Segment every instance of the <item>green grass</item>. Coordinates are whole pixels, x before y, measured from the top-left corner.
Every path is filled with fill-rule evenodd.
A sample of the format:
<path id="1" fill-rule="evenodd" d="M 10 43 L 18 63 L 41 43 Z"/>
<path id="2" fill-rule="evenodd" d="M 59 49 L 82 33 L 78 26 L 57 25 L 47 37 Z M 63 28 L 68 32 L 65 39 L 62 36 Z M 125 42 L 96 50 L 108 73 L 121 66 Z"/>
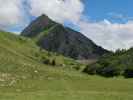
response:
<path id="1" fill-rule="evenodd" d="M 0 33 L 0 100 L 133 100 L 133 80 L 131 79 L 124 79 L 123 77 L 111 78 L 105 78 L 97 76 L 91 76 L 87 75 L 75 70 L 74 67 L 79 66 L 83 66 L 71 59 L 63 57 L 63 56 L 45 51 L 39 50 L 41 49 L 37 47 L 34 42 L 29 39 L 18 36 L 9 33 L 1 32 Z M 57 65 L 55 66 L 42 64 L 42 60 L 46 58 L 52 60 L 52 59 L 56 59 L 56 61 Z"/>
<path id="2" fill-rule="evenodd" d="M 19 80 L 13 85 L 15 86 L 1 87 L 0 90 L 0 96 L 1 100 L 46 100 L 44 99 L 49 100 L 132 100 L 133 98 L 133 94 L 132 96 L 133 90 L 132 83 L 133 85 L 133 80 L 128 80 L 121 78 L 107 79 L 95 76 L 94 77 L 86 76 L 73 76 L 65 75 L 67 76 L 56 77 L 52 76 L 46 77 L 42 79 L 31 79 Z"/>

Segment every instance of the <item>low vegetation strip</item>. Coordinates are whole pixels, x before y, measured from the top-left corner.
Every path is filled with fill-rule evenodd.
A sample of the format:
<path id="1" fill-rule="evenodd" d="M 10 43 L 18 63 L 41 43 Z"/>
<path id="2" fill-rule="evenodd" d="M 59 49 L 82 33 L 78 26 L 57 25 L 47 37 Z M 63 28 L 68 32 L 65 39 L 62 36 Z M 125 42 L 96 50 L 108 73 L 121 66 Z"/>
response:
<path id="1" fill-rule="evenodd" d="M 82 71 L 91 75 L 99 75 L 107 77 L 122 76 L 124 76 L 126 78 L 133 78 L 133 48 L 132 48 L 128 50 L 119 50 L 114 53 L 111 53 L 107 55 L 105 55 L 98 60 L 97 62 L 90 65 L 87 65 L 85 69 Z"/>

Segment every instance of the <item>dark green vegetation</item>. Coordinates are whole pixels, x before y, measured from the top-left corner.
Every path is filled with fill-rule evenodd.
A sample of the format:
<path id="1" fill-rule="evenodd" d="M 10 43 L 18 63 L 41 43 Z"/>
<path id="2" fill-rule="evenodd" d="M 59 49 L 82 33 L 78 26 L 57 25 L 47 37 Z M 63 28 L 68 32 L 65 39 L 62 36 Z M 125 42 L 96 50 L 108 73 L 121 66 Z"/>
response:
<path id="1" fill-rule="evenodd" d="M 126 78 L 133 78 L 133 48 L 132 48 L 128 50 L 119 50 L 114 53 L 111 53 L 107 55 L 105 55 L 99 59 L 96 63 L 90 65 L 86 65 L 88 66 L 84 69 L 84 73 L 85 71 L 86 73 L 94 75 L 95 74 L 101 75 L 107 77 L 119 76 L 121 75 L 125 77 Z"/>
<path id="2" fill-rule="evenodd" d="M 89 39 L 80 33 L 73 30 L 69 28 L 65 27 L 64 26 L 53 21 L 46 16 L 44 15 L 42 15 L 32 22 L 22 33 L 23 36 L 29 37 L 36 41 L 36 42 L 40 47 L 45 49 L 49 51 L 56 52 L 65 56 L 70 57 L 76 59 L 96 59 L 103 55 L 104 54 L 109 52 L 103 48 L 98 46 Z"/>
<path id="3" fill-rule="evenodd" d="M 133 85 L 132 87 L 133 80 L 129 79 L 123 79 L 122 77 L 116 78 L 111 78 L 109 79 L 101 77 L 95 76 L 91 76 L 81 73 L 79 69 L 83 70 L 82 69 L 84 66 L 78 63 L 71 59 L 62 56 L 55 53 L 51 53 L 44 50 L 36 46 L 36 44 L 32 40 L 22 37 L 14 35 L 10 33 L 0 32 L 0 100 L 133 100 L 133 94 L 132 96 L 133 89 Z"/>

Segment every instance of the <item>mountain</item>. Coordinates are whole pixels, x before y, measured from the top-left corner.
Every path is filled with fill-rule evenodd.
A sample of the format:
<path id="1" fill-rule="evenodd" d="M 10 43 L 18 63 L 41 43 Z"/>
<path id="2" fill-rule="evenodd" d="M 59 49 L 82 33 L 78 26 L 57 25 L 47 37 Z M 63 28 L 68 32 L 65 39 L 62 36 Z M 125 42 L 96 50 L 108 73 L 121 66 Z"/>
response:
<path id="1" fill-rule="evenodd" d="M 43 15 L 37 18 L 37 19 L 32 22 L 31 23 L 31 24 L 22 31 L 22 35 L 25 36 L 32 37 L 38 35 L 38 33 L 43 32 L 41 31 L 45 31 L 43 30 L 51 27 L 51 26 L 55 24 L 55 22 L 54 22 L 47 17 L 48 16 Z"/>
<path id="2" fill-rule="evenodd" d="M 30 25 L 25 28 L 21 35 L 24 36 L 29 37 L 34 39 L 39 46 L 49 51 L 56 52 L 65 56 L 70 57 L 76 59 L 92 59 L 97 58 L 108 52 L 108 51 L 99 46 L 98 46 L 92 41 L 82 34 L 64 26 L 53 21 L 51 19 L 44 15 L 42 15 L 32 22 L 31 23 Z"/>
<path id="3" fill-rule="evenodd" d="M 119 76 L 123 76 L 127 78 L 133 78 L 133 48 L 128 49 L 130 50 L 118 50 L 114 53 L 112 53 L 105 55 L 98 60 L 97 62 L 90 65 L 87 65 L 83 72 L 93 75 L 95 74 L 107 77 Z"/>

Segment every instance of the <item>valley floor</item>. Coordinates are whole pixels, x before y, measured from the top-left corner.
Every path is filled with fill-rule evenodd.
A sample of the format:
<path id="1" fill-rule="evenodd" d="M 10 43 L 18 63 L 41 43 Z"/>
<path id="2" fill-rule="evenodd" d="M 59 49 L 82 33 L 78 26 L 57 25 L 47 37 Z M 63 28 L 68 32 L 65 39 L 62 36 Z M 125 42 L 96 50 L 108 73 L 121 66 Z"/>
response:
<path id="1" fill-rule="evenodd" d="M 2 86 L 2 84 L 0 84 L 0 100 L 133 100 L 133 80 L 131 79 L 115 78 L 106 78 L 95 76 L 91 76 L 81 75 L 73 73 L 73 74 L 70 75 L 66 75 L 62 77 L 61 76 L 57 77 L 53 76 L 46 76 L 45 78 L 41 79 L 31 79 L 19 80 L 11 86 Z"/>

